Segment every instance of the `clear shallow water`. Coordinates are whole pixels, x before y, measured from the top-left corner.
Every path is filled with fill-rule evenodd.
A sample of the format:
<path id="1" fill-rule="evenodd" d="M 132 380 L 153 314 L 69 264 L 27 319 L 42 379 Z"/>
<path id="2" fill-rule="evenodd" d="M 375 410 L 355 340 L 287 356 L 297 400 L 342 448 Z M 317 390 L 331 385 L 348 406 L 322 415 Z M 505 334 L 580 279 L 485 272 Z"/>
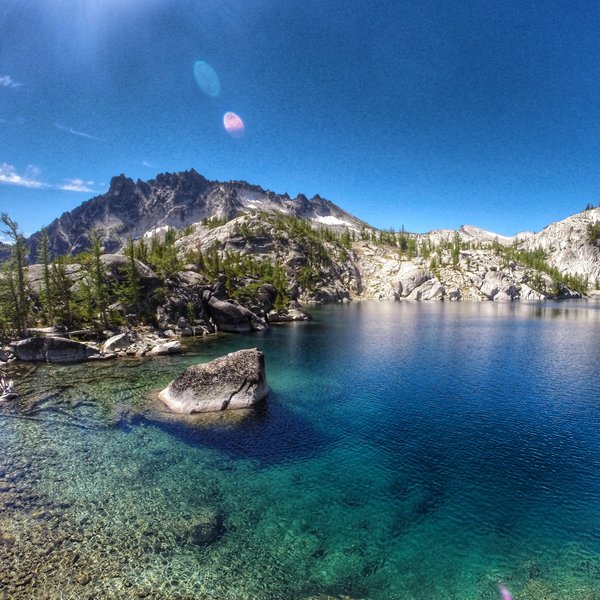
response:
<path id="1" fill-rule="evenodd" d="M 316 308 L 314 322 L 285 325 L 253 336 L 225 336 L 197 342 L 186 356 L 59 367 L 19 367 L 18 386 L 24 393 L 17 404 L 0 406 L 0 585 L 8 597 L 95 598 L 305 599 L 326 595 L 377 600 L 498 599 L 498 583 L 505 583 L 516 599 L 600 598 L 600 304 L 571 302 L 542 304 L 456 304 L 366 303 Z M 167 420 L 151 397 L 186 366 L 251 345 L 264 349 L 271 394 L 266 405 L 246 416 L 199 417 L 194 424 Z M 209 510 L 224 520 L 219 539 L 206 547 L 192 543 L 189 529 Z"/>

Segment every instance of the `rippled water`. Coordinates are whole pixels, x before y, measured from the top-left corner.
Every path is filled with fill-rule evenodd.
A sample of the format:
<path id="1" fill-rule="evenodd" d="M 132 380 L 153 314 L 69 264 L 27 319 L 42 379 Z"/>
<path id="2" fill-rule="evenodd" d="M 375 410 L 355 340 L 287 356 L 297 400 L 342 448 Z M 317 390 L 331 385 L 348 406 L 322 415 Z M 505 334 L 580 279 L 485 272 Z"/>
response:
<path id="1" fill-rule="evenodd" d="M 330 596 L 385 600 L 498 599 L 498 584 L 505 584 L 515 599 L 600 599 L 600 304 L 581 302 L 535 304 L 451 303 L 422 304 L 385 302 L 315 308 L 315 321 L 275 327 L 261 335 L 219 337 L 198 341 L 185 356 L 70 366 L 20 366 L 12 372 L 23 395 L 17 403 L 0 405 L 0 590 L 9 598 L 189 598 L 219 600 L 303 599 Z M 153 396 L 186 366 L 251 345 L 264 349 L 272 394 L 259 410 L 177 421 L 161 411 Z M 220 527 L 211 544 L 197 545 L 190 534 L 194 525 L 206 514 L 218 515 Z"/>

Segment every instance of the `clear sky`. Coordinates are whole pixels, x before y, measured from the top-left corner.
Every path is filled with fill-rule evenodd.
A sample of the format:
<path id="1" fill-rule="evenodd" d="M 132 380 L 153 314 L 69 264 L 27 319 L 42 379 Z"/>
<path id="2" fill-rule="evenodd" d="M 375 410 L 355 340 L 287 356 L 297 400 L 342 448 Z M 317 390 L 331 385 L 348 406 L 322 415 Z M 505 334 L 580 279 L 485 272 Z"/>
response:
<path id="1" fill-rule="evenodd" d="M 508 236 L 524 229 L 536 230 L 600 201 L 600 3 L 575 1 L 273 0 L 2 0 L 0 7 L 0 210 L 8 212 L 28 234 L 107 187 L 112 176 L 121 173 L 146 180 L 161 172 L 193 168 L 211 180 L 243 179 L 280 193 L 322 195 L 378 227 L 403 226 L 413 232 L 472 223 Z"/>

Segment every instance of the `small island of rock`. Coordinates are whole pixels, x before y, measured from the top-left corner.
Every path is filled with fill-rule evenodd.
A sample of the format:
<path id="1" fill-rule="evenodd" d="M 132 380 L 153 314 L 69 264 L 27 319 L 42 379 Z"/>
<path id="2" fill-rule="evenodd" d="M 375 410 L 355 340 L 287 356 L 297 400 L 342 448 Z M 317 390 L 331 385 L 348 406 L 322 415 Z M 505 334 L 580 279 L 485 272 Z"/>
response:
<path id="1" fill-rule="evenodd" d="M 240 350 L 216 359 L 208 363 L 191 366 L 159 393 L 158 398 L 173 411 L 182 414 L 221 411 L 228 409 L 248 408 L 265 398 L 269 391 L 265 372 L 264 355 L 258 348 Z"/>

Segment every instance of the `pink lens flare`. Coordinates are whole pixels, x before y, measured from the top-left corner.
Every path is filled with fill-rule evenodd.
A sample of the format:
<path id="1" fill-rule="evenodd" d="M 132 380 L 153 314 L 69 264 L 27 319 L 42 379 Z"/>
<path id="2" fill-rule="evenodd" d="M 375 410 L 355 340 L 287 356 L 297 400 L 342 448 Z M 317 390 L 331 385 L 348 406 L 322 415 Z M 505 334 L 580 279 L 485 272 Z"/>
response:
<path id="1" fill-rule="evenodd" d="M 223 118 L 223 122 L 225 130 L 233 137 L 238 138 L 242 137 L 244 133 L 244 124 L 242 120 L 236 113 L 232 112 L 226 112 Z"/>
<path id="2" fill-rule="evenodd" d="M 507 588 L 503 585 L 499 585 L 498 589 L 501 596 L 502 600 L 512 600 L 512 597 L 510 593 Z"/>

